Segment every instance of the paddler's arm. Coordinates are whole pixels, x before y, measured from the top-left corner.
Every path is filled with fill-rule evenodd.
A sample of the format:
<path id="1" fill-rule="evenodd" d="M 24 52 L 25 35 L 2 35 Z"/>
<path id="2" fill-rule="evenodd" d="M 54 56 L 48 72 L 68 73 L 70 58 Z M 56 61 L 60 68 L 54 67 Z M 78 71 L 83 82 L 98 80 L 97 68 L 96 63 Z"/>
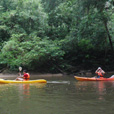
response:
<path id="1" fill-rule="evenodd" d="M 16 78 L 23 78 L 23 74 L 22 76 L 20 72 L 18 75 L 20 75 Z"/>
<path id="2" fill-rule="evenodd" d="M 97 74 L 98 74 L 98 69 L 94 72 Z"/>
<path id="3" fill-rule="evenodd" d="M 105 74 L 105 71 L 102 70 L 102 73 Z"/>
<path id="4" fill-rule="evenodd" d="M 104 71 L 99 67 L 98 68 L 95 72 L 97 75 L 99 71 L 100 70 Z"/>

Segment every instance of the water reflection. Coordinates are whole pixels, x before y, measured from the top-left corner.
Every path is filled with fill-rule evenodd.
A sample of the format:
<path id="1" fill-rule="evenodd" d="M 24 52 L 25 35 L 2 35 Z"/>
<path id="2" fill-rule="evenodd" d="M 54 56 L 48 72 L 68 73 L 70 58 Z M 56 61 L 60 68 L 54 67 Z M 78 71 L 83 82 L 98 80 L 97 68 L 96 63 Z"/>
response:
<path id="1" fill-rule="evenodd" d="M 30 96 L 30 85 L 28 84 L 23 84 L 23 94 L 27 96 Z"/>
<path id="2" fill-rule="evenodd" d="M 89 92 L 91 95 L 93 92 L 94 99 L 96 94 L 98 96 L 96 96 L 98 100 L 105 100 L 105 96 L 110 92 L 112 92 L 112 89 L 114 89 L 114 82 L 112 81 L 107 82 L 105 81 L 96 81 L 98 82 L 94 81 L 91 82 L 87 81 L 80 81 L 75 83 L 76 91 L 83 94 L 83 92 L 85 96 L 85 93 Z M 110 89 L 111 87 L 111 91 L 108 90 L 110 90 Z"/>
<path id="3" fill-rule="evenodd" d="M 45 83 L 37 83 L 33 84 L 30 84 L 30 86 L 33 86 L 40 89 L 46 87 L 47 84 Z"/>
<path id="4" fill-rule="evenodd" d="M 104 98 L 103 96 L 107 93 L 106 92 L 105 82 L 101 81 L 99 82 L 98 82 L 97 86 L 99 95 L 98 99 L 101 100 L 105 99 Z"/>
<path id="5" fill-rule="evenodd" d="M 41 106 L 39 105 L 45 101 L 45 100 L 43 96 L 45 95 L 45 90 L 46 84 L 41 84 L 35 83 L 37 84 L 0 84 L 0 109 L 2 109 L 0 114 L 29 114 L 33 113 L 35 114 L 39 111 L 38 107 L 39 107 L 42 108 L 42 107 L 40 107 Z M 36 105 L 38 106 L 37 108 Z M 43 106 L 43 104 L 41 105 Z M 42 112 L 42 109 L 41 110 Z"/>
<path id="6" fill-rule="evenodd" d="M 30 98 L 31 94 L 31 92 L 32 88 L 36 88 L 40 89 L 45 87 L 47 85 L 45 83 L 39 84 L 41 83 L 37 83 L 35 84 L 19 84 L 17 85 L 20 99 L 21 101 L 26 98 Z"/>

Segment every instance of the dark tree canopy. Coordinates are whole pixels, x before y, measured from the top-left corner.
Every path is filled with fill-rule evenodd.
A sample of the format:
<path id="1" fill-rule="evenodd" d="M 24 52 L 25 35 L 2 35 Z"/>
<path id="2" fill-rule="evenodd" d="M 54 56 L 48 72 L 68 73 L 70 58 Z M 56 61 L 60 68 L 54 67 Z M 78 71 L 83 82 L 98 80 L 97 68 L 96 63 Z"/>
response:
<path id="1" fill-rule="evenodd" d="M 75 72 L 81 69 L 96 69 L 96 67 L 101 66 L 107 70 L 113 70 L 114 68 L 113 61 L 114 63 L 114 53 L 113 48 L 114 44 L 114 40 L 113 36 L 114 32 L 114 13 L 113 15 L 114 10 L 113 1 L 109 0 L 49 0 L 0 0 L 0 50 L 1 48 L 0 57 L 0 69 L 6 68 L 14 70 L 21 66 L 30 70 L 41 72 Z"/>

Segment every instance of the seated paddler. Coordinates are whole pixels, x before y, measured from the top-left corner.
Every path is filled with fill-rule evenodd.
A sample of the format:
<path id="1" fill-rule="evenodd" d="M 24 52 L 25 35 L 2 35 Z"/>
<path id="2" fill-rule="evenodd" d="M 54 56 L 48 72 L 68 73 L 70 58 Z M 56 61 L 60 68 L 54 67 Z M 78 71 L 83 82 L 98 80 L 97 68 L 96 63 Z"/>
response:
<path id="1" fill-rule="evenodd" d="M 101 67 L 97 67 L 99 68 L 94 72 L 97 74 L 97 78 L 103 77 L 105 73 L 104 70 L 103 71 Z"/>
<path id="2" fill-rule="evenodd" d="M 23 69 L 23 74 L 22 76 L 20 72 L 19 75 L 16 79 L 16 80 L 21 81 L 26 81 L 30 79 L 30 74 L 26 72 L 28 71 L 24 70 Z"/>

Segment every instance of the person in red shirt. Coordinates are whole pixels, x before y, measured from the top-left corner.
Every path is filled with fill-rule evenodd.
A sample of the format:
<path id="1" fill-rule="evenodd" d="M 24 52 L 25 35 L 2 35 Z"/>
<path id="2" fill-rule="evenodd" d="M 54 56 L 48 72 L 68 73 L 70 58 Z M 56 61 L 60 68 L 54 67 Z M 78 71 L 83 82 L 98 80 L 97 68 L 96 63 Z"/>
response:
<path id="1" fill-rule="evenodd" d="M 19 73 L 20 76 L 16 78 L 16 80 L 21 81 L 26 81 L 30 79 L 30 74 L 26 72 L 28 71 L 24 70 L 23 71 L 23 75 L 22 75 Z"/>
<path id="2" fill-rule="evenodd" d="M 30 78 L 30 74 L 25 71 L 27 70 L 24 70 L 23 73 L 24 75 L 23 76 L 24 80 L 29 80 Z"/>
<path id="3" fill-rule="evenodd" d="M 98 69 L 94 72 L 98 75 L 97 78 L 103 77 L 105 73 L 101 68 L 102 67 L 98 67 Z"/>

